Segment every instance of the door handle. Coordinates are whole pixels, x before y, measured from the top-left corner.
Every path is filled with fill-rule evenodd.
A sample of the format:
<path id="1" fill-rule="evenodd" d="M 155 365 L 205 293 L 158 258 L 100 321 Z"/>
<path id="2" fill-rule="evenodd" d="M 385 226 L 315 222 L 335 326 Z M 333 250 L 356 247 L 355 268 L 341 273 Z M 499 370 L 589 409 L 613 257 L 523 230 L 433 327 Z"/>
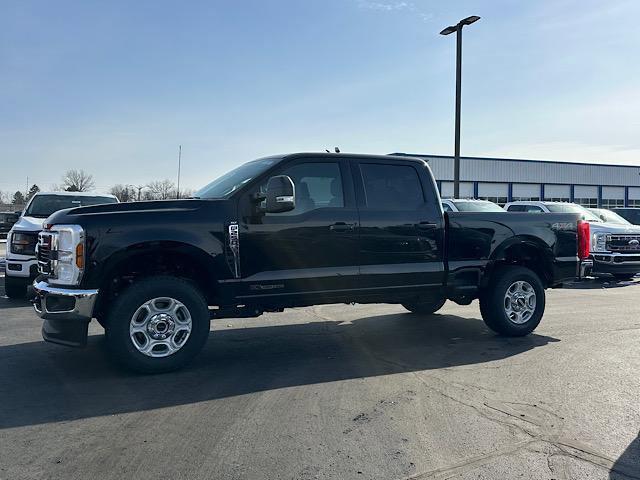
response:
<path id="1" fill-rule="evenodd" d="M 352 223 L 338 222 L 329 227 L 330 232 L 331 231 L 338 232 L 344 232 L 354 230 L 355 226 L 356 225 Z"/>
<path id="2" fill-rule="evenodd" d="M 421 230 L 429 230 L 436 229 L 438 225 L 437 223 L 436 223 L 424 221 L 417 224 L 416 223 L 416 227 Z"/>

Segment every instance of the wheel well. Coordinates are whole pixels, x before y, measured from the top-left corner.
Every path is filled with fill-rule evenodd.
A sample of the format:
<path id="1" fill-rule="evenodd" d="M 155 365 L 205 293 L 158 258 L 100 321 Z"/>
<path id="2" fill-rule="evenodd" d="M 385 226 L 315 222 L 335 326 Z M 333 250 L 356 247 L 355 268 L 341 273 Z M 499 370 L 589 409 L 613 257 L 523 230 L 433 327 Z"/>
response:
<path id="1" fill-rule="evenodd" d="M 548 257 L 540 247 L 525 243 L 521 243 L 512 245 L 506 248 L 501 256 L 496 260 L 495 265 L 496 268 L 502 265 L 518 265 L 529 269 L 536 273 L 542 282 L 545 288 L 551 285 L 553 277 L 552 265 Z"/>
<path id="2" fill-rule="evenodd" d="M 202 262 L 188 254 L 172 251 L 148 251 L 120 260 L 105 276 L 100 289 L 101 293 L 99 303 L 96 308 L 98 315 L 103 315 L 105 306 L 111 301 L 122 291 L 141 278 L 159 275 L 168 275 L 190 280 L 197 286 L 210 305 L 215 295 L 215 282 Z"/>

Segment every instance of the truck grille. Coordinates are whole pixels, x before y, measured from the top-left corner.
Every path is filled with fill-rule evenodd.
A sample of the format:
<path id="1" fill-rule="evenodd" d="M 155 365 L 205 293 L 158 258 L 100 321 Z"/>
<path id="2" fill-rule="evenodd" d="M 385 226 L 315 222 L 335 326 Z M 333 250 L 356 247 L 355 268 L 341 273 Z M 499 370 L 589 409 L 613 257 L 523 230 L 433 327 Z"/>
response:
<path id="1" fill-rule="evenodd" d="M 51 263 L 53 255 L 52 252 L 53 248 L 53 234 L 46 232 L 40 232 L 38 239 L 38 246 L 37 250 L 38 268 L 40 274 L 49 275 L 51 272 Z"/>
<path id="2" fill-rule="evenodd" d="M 607 250 L 614 252 L 627 252 L 640 253 L 640 235 L 628 234 L 614 234 L 608 236 L 607 243 Z"/>

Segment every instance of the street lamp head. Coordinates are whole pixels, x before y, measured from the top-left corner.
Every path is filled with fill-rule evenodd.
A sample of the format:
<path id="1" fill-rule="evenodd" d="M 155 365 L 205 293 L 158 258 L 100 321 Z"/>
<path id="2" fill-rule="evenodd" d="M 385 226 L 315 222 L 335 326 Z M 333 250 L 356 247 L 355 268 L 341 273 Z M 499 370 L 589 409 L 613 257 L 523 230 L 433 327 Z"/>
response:
<path id="1" fill-rule="evenodd" d="M 442 35 L 448 35 L 452 33 L 456 32 L 457 28 L 456 26 L 448 26 L 439 33 Z"/>
<path id="2" fill-rule="evenodd" d="M 469 25 L 477 21 L 482 17 L 476 16 L 470 16 L 460 21 L 460 24 L 463 25 Z"/>

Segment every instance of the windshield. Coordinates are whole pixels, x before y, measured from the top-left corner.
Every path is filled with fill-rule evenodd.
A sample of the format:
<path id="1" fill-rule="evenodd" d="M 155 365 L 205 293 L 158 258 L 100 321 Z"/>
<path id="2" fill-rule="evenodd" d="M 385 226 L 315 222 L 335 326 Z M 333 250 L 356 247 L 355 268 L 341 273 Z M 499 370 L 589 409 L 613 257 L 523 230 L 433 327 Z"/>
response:
<path id="1" fill-rule="evenodd" d="M 498 205 L 491 202 L 484 202 L 476 201 L 472 202 L 456 201 L 454 203 L 458 210 L 462 212 L 505 212 L 505 210 Z"/>
<path id="2" fill-rule="evenodd" d="M 37 195 L 30 204 L 24 215 L 39 218 L 46 218 L 55 212 L 63 209 L 109 203 L 117 203 L 116 199 L 112 197 L 96 196 L 85 196 L 45 194 L 43 195 Z"/>
<path id="3" fill-rule="evenodd" d="M 544 205 L 549 209 L 550 212 L 557 213 L 577 213 L 581 214 L 583 219 L 592 222 L 602 222 L 602 220 L 598 217 L 585 208 L 581 206 L 571 203 L 548 203 Z"/>
<path id="4" fill-rule="evenodd" d="M 223 175 L 202 188 L 194 194 L 195 198 L 213 199 L 218 198 L 227 198 L 234 192 L 253 179 L 261 174 L 281 159 L 277 157 L 270 157 L 257 160 L 246 163 Z"/>
<path id="5" fill-rule="evenodd" d="M 615 224 L 626 225 L 632 225 L 629 221 L 624 218 L 616 213 L 606 209 L 588 209 L 601 219 L 606 222 Z"/>

